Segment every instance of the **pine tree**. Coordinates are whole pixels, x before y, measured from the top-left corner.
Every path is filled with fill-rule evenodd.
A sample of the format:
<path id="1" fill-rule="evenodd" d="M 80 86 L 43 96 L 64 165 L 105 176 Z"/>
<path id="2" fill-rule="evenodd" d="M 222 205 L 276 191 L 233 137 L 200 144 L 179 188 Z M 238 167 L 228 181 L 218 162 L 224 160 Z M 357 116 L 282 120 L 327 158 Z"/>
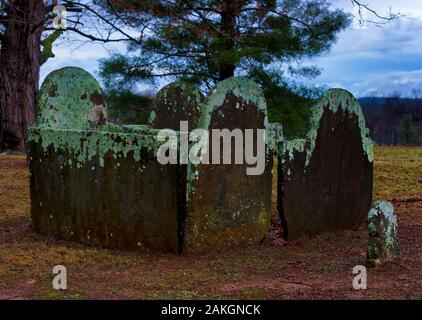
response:
<path id="1" fill-rule="evenodd" d="M 336 35 L 349 24 L 349 16 L 342 11 L 331 9 L 329 2 L 325 0 L 308 1 L 304 0 L 231 1 L 211 0 L 189 1 L 191 0 L 145 1 L 119 0 L 110 5 L 109 10 L 117 13 L 130 24 L 138 24 L 140 29 L 144 30 L 142 38 L 129 44 L 127 54 L 115 54 L 110 58 L 102 61 L 101 67 L 103 76 L 108 87 L 117 90 L 131 90 L 141 82 L 156 83 L 161 79 L 188 81 L 199 85 L 206 91 L 212 88 L 217 82 L 234 75 L 245 75 L 257 81 L 264 88 L 272 120 L 283 121 L 290 114 L 288 123 L 284 123 L 288 135 L 299 135 L 302 130 L 306 110 L 310 104 L 313 92 L 294 79 L 317 76 L 319 69 L 301 66 L 303 59 L 317 55 L 328 50 L 336 39 Z"/>
<path id="2" fill-rule="evenodd" d="M 400 120 L 399 131 L 399 139 L 400 145 L 404 145 L 407 146 L 412 145 L 416 145 L 417 141 L 416 128 L 411 114 L 404 114 Z"/>

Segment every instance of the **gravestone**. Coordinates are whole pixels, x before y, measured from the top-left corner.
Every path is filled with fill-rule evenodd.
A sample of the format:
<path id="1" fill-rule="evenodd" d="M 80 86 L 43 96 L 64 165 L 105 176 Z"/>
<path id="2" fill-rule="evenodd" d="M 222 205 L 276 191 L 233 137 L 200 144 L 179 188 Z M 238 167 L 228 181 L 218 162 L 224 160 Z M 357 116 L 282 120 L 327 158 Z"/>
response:
<path id="1" fill-rule="evenodd" d="M 392 203 L 385 201 L 375 201 L 371 209 L 368 214 L 368 227 L 369 237 L 368 241 L 367 264 L 372 267 L 379 266 L 388 261 L 396 260 L 399 256 L 399 249 L 397 229 L 397 218 Z"/>
<path id="2" fill-rule="evenodd" d="M 106 109 L 99 85 L 91 75 L 79 68 L 66 68 L 50 73 L 42 86 L 38 106 L 38 125 L 29 130 L 29 146 L 31 197 L 31 214 L 35 231 L 41 234 L 92 245 L 98 245 L 114 248 L 137 249 L 151 248 L 164 251 L 179 252 L 177 210 L 179 203 L 177 196 L 177 183 L 178 171 L 176 166 L 163 166 L 156 161 L 156 153 L 160 144 L 156 140 L 157 130 L 140 126 L 122 127 L 110 124 L 100 125 L 105 121 Z"/>
<path id="3" fill-rule="evenodd" d="M 309 130 L 305 139 L 298 139 L 284 142 L 280 153 L 279 174 L 278 210 L 281 216 L 285 236 L 289 239 L 293 239 L 305 235 L 317 234 L 323 231 L 333 231 L 352 227 L 365 221 L 372 201 L 373 147 L 361 108 L 356 100 L 348 91 L 338 89 L 329 90 L 311 111 L 309 122 Z"/>
<path id="4" fill-rule="evenodd" d="M 174 130 L 179 131 L 180 125 L 180 121 L 187 121 L 189 131 L 197 127 L 204 99 L 203 94 L 196 88 L 191 85 L 184 83 L 174 83 L 166 86 L 160 90 L 157 94 L 153 110 L 150 115 L 150 120 L 152 128 L 164 129 L 168 128 Z"/>
<path id="5" fill-rule="evenodd" d="M 89 73 L 81 68 L 73 67 L 66 67 L 61 69 L 51 72 L 44 81 L 41 88 L 37 106 L 37 122 L 38 126 L 43 126 L 55 129 L 60 129 L 83 130 L 95 128 L 105 123 L 107 115 L 106 112 L 106 105 L 102 90 L 96 79 Z"/>
<path id="6" fill-rule="evenodd" d="M 267 121 L 267 113 L 265 100 L 261 91 L 257 84 L 245 78 L 233 77 L 219 83 L 207 99 L 198 127 L 208 130 L 210 137 L 208 142 L 209 150 L 209 162 L 213 160 L 213 150 L 212 129 L 240 130 L 245 139 L 245 129 L 253 129 L 254 137 L 252 144 L 256 152 L 259 143 L 264 144 L 264 150 L 261 155 L 264 163 L 263 173 L 256 175 L 247 175 L 248 164 L 236 164 L 236 155 L 235 138 L 231 139 L 231 145 L 225 149 L 217 140 L 213 144 L 220 144 L 221 150 L 231 150 L 231 164 L 224 164 L 221 153 L 219 159 L 221 164 L 188 164 L 187 210 L 184 252 L 189 253 L 219 251 L 232 248 L 258 244 L 264 239 L 269 227 L 271 211 L 271 178 L 272 156 L 265 145 L 264 135 L 257 137 L 257 129 L 266 129 Z M 242 142 L 236 146 L 244 146 Z"/>
<path id="7" fill-rule="evenodd" d="M 150 119 L 151 127 L 158 129 L 171 129 L 177 131 L 181 137 L 180 133 L 188 139 L 189 132 L 197 128 L 199 119 L 203 110 L 204 96 L 198 89 L 189 84 L 181 82 L 176 82 L 163 87 L 157 94 L 153 110 L 150 115 Z M 183 252 L 185 229 L 186 210 L 187 178 L 187 164 L 182 164 L 178 158 L 179 163 L 176 167 L 177 203 L 178 235 L 178 249 L 181 254 Z"/>

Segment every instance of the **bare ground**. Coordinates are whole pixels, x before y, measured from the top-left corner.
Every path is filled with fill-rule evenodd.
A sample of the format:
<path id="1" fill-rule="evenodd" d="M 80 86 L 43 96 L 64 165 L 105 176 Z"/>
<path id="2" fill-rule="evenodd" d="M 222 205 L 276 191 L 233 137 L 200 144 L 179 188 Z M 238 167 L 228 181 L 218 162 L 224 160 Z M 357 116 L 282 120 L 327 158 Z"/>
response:
<path id="1" fill-rule="evenodd" d="M 393 202 L 398 214 L 401 258 L 376 269 L 368 269 L 368 289 L 364 291 L 352 290 L 353 266 L 365 264 L 367 234 L 365 225 L 352 230 L 328 233 L 275 246 L 271 243 L 256 247 L 216 254 L 197 256 L 182 256 L 148 252 L 136 253 L 81 246 L 77 244 L 45 238 L 32 232 L 30 225 L 28 175 L 24 156 L 0 155 L 0 299 L 206 299 L 262 299 L 422 299 L 422 202 Z M 374 199 L 401 199 L 411 196 L 422 196 L 422 148 L 376 148 Z M 66 265 L 68 273 L 68 291 L 57 291 L 52 288 L 52 267 L 59 264 Z"/>

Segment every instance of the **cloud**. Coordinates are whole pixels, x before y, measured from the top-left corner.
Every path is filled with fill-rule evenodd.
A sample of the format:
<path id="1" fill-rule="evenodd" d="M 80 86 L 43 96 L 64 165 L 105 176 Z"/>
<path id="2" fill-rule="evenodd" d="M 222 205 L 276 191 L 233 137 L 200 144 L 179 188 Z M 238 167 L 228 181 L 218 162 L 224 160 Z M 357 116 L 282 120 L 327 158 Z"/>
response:
<path id="1" fill-rule="evenodd" d="M 383 0 L 367 1 L 370 6 L 382 14 L 387 12 L 391 4 L 393 11 L 410 14 L 408 16 L 397 20 L 385 25 L 381 28 L 371 25 L 364 29 L 355 28 L 351 27 L 339 35 L 337 42 L 328 53 L 305 61 L 304 65 L 316 65 L 322 69 L 321 75 L 309 82 L 314 85 L 322 85 L 330 87 L 342 87 L 349 90 L 359 97 L 367 95 L 388 95 L 396 91 L 400 92 L 404 96 L 411 96 L 413 88 L 422 88 L 422 6 L 414 0 L 389 1 Z M 69 65 L 82 67 L 98 77 L 99 64 L 98 59 L 108 57 L 108 49 L 124 51 L 124 45 L 122 44 L 104 46 L 92 43 L 81 47 L 62 39 L 60 46 L 55 46 L 56 58 L 50 60 L 41 68 L 41 81 L 50 71 Z M 331 0 L 333 6 L 349 11 L 353 10 L 350 0 Z"/>
<path id="2" fill-rule="evenodd" d="M 399 72 L 385 73 L 381 75 L 369 75 L 366 80 L 350 84 L 350 88 L 358 97 L 369 96 L 390 96 L 397 92 L 403 97 L 414 97 L 413 89 L 422 89 L 422 69 L 408 72 Z"/>
<path id="3" fill-rule="evenodd" d="M 103 44 L 88 42 L 89 41 L 80 42 L 61 40 L 60 44 L 54 47 L 53 51 L 55 55 L 55 58 L 50 59 L 42 66 L 40 75 L 41 81 L 52 71 L 67 66 L 74 66 L 82 68 L 93 74 L 98 78 L 99 64 L 99 59 L 110 57 L 109 56 L 110 51 L 119 50 L 124 50 L 125 46 L 123 43 L 102 45 Z"/>
<path id="4" fill-rule="evenodd" d="M 339 35 L 339 40 L 330 52 L 322 56 L 310 60 L 306 63 L 317 65 L 322 69 L 321 76 L 314 81 L 318 84 L 329 86 L 335 84 L 349 90 L 358 96 L 364 96 L 368 94 L 388 95 L 396 91 L 405 96 L 412 96 L 411 88 L 422 87 L 422 34 L 422 16 L 420 17 L 405 17 L 385 25 L 381 28 L 374 26 L 370 26 L 366 29 L 348 29 Z"/>

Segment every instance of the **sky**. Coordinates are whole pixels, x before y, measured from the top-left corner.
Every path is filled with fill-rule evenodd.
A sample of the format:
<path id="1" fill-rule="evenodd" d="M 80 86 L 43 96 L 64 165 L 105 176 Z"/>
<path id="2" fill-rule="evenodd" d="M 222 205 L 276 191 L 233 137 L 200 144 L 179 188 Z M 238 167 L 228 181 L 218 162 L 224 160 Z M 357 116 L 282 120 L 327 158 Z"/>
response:
<path id="1" fill-rule="evenodd" d="M 379 27 L 372 24 L 360 26 L 357 20 L 346 30 L 338 34 L 338 39 L 329 52 L 305 61 L 303 65 L 314 65 L 321 69 L 321 76 L 305 82 L 314 85 L 319 85 L 331 88 L 338 87 L 351 91 L 356 97 L 375 96 L 389 96 L 397 93 L 403 97 L 413 97 L 418 94 L 422 99 L 422 0 L 367 0 L 363 1 L 380 14 L 387 14 L 391 6 L 392 12 L 399 12 L 405 16 Z M 41 80 L 53 70 L 66 66 L 76 66 L 84 68 L 98 78 L 99 59 L 108 57 L 110 51 L 119 50 L 124 52 L 124 46 L 115 44 L 105 46 L 98 44 L 81 45 L 75 44 L 70 45 L 65 40 L 54 47 L 55 58 L 48 61 L 41 69 Z M 356 10 L 352 5 L 350 0 L 329 0 L 334 6 L 356 15 Z M 368 19 L 374 18 L 368 12 Z"/>

